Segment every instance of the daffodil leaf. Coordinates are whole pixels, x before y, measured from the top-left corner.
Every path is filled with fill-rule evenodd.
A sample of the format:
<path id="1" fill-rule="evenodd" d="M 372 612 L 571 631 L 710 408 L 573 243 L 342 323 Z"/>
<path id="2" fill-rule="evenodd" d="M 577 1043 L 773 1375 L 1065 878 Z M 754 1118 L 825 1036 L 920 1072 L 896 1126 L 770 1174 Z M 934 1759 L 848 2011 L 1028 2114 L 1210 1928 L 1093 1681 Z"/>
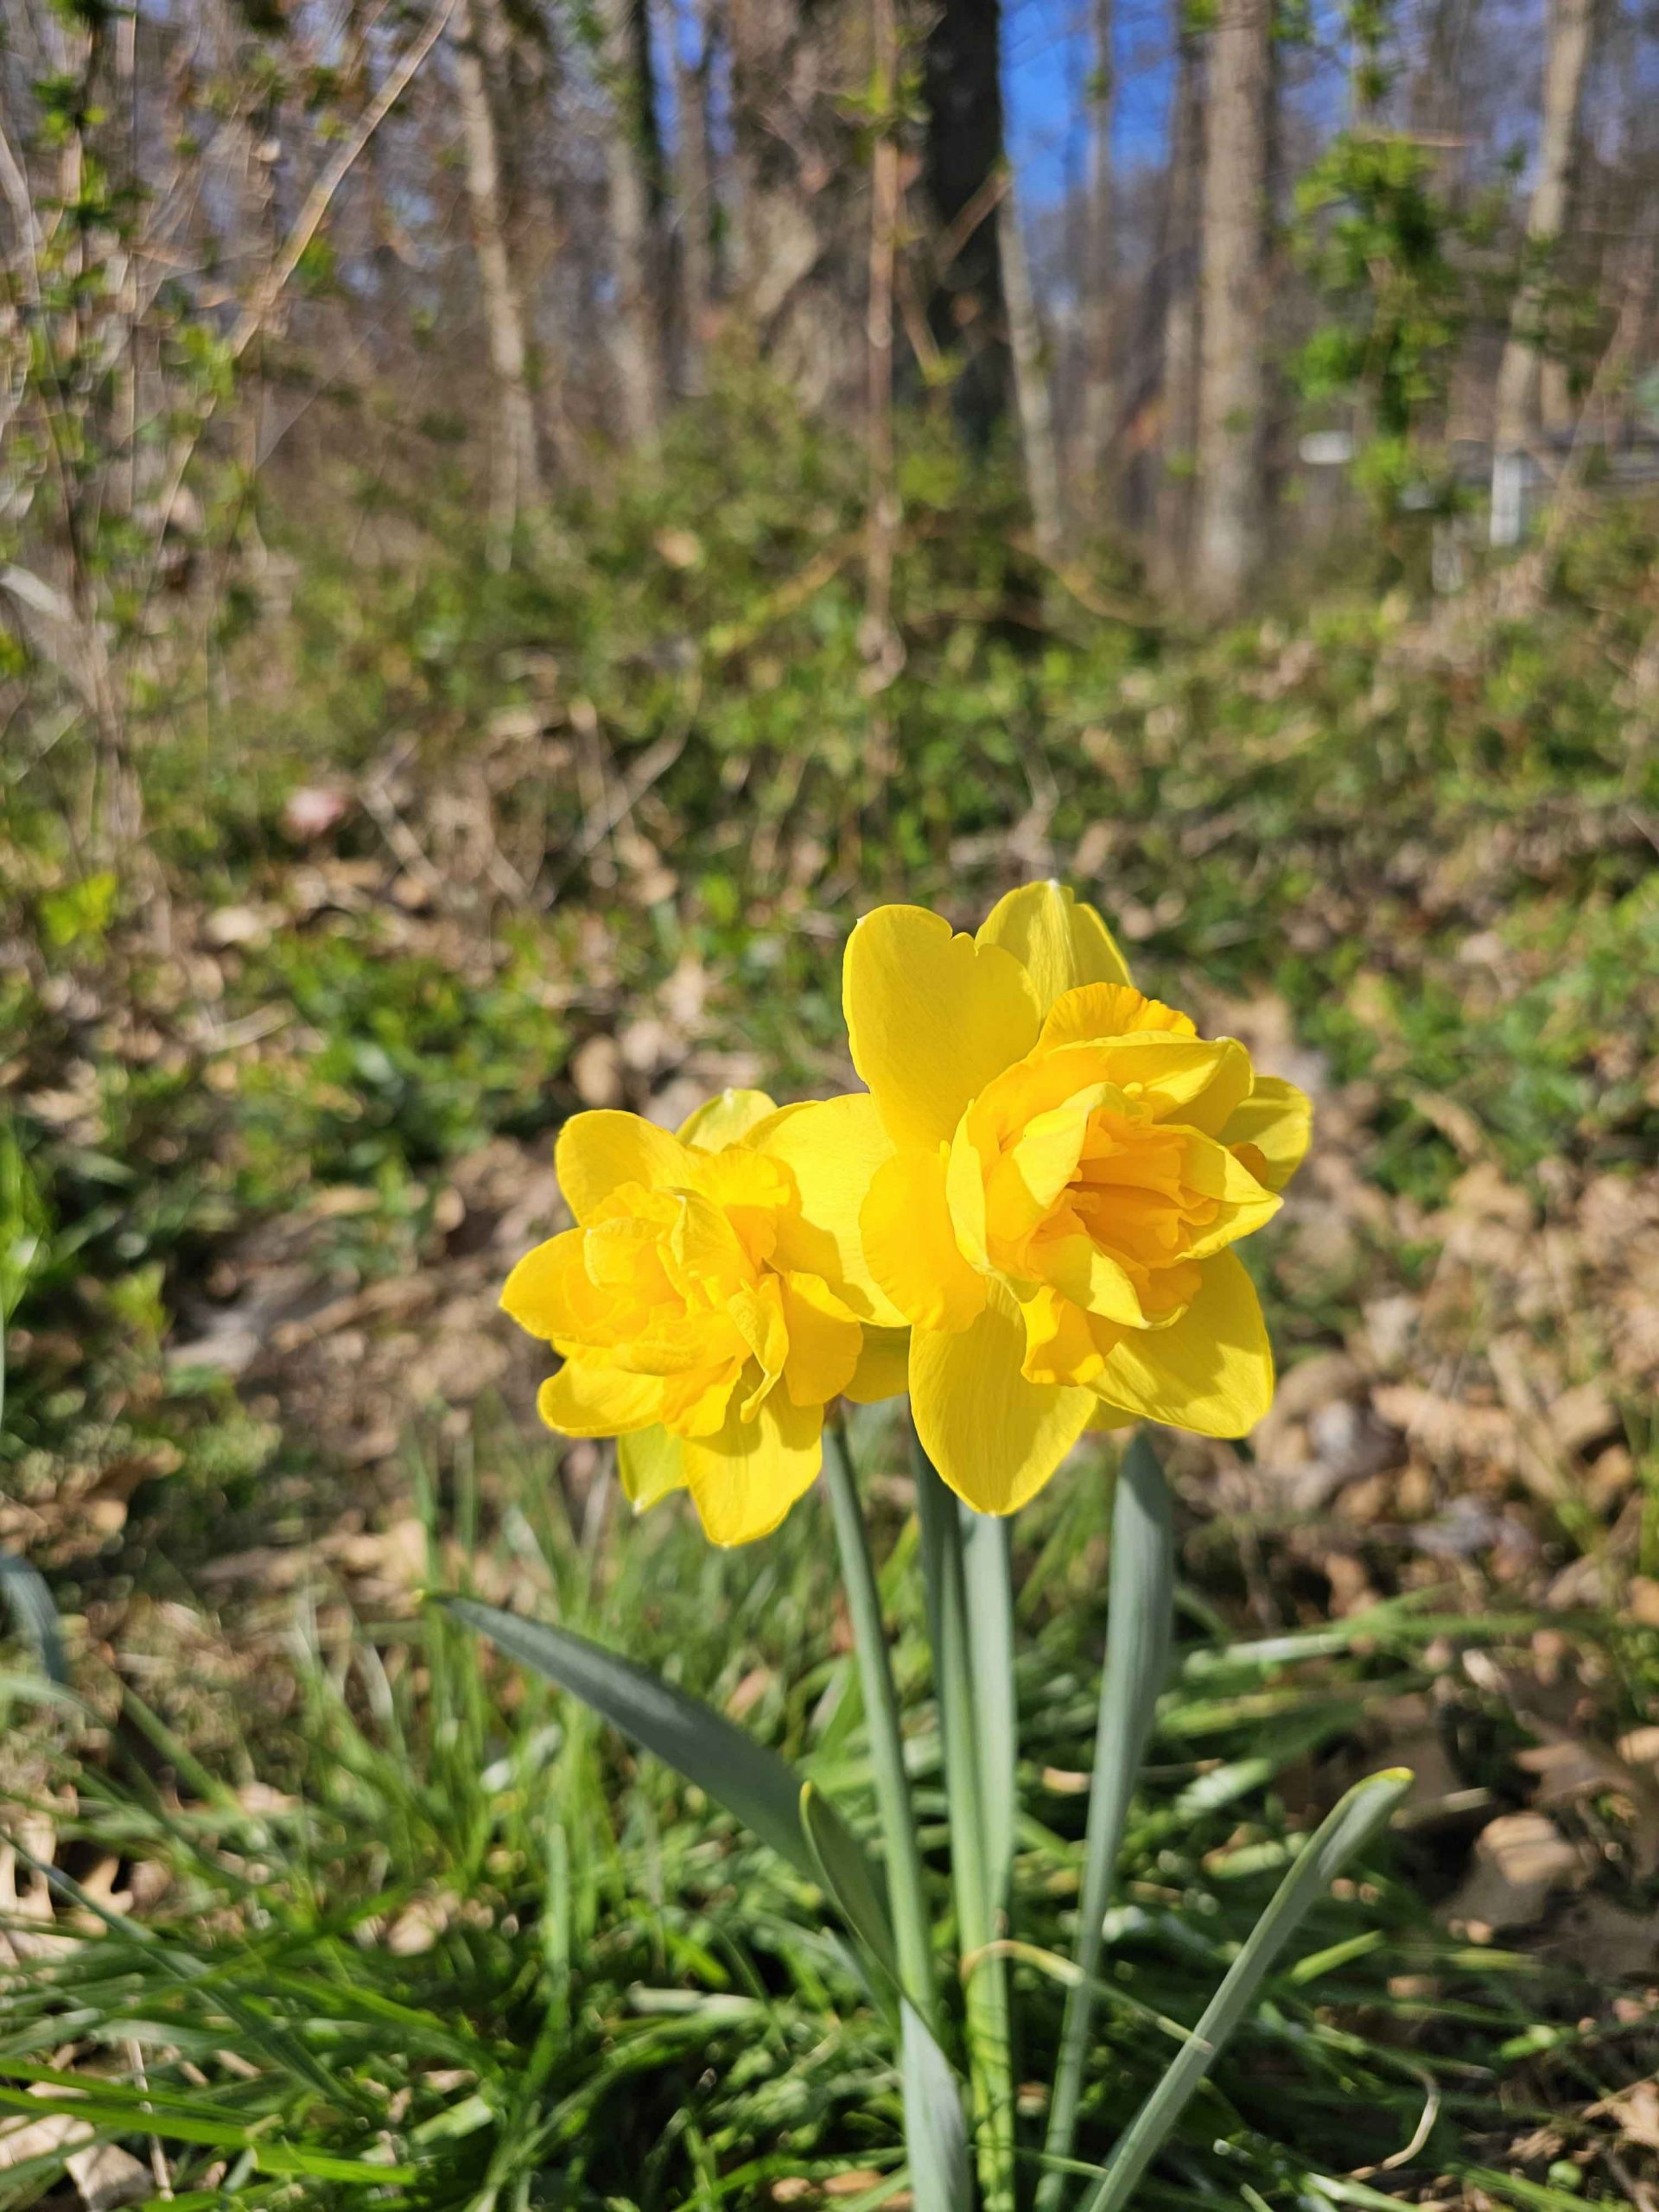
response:
<path id="1" fill-rule="evenodd" d="M 469 1598 L 448 1594 L 439 1600 L 454 1618 L 486 1636 L 507 1655 L 572 1694 L 714 1798 L 813 1882 L 828 1885 L 854 1931 L 897 1985 L 893 1940 L 877 1880 L 863 1852 L 834 1807 L 785 1761 L 702 1701 L 620 1656 L 564 1629 L 526 1619 Z M 813 1828 L 805 1826 L 802 1800 L 811 1796 Z"/>
<path id="2" fill-rule="evenodd" d="M 0 1610 L 9 1609 L 20 1631 L 33 1646 L 42 1670 L 51 1682 L 60 1687 L 67 1684 L 68 1675 L 57 1611 L 47 1584 L 37 1570 L 23 1559 L 8 1552 L 0 1552 Z"/>
<path id="3" fill-rule="evenodd" d="M 902 2082 L 912 2190 L 918 2212 L 956 2212 L 969 2198 L 968 2135 L 959 2080 L 931 2030 L 909 1999 L 899 1993 Z M 817 1856 L 822 1879 L 850 1926 L 883 1968 L 896 1993 L 900 1990 L 887 1915 L 868 1860 L 835 1809 L 810 1782 L 801 1789 L 801 1824 Z"/>
<path id="4" fill-rule="evenodd" d="M 901 2063 L 912 2195 L 918 2212 L 956 2212 L 972 2201 L 966 2117 L 958 2079 L 931 2031 L 907 1999 L 901 2001 Z"/>
<path id="5" fill-rule="evenodd" d="M 1052 2093 L 1045 2156 L 1049 2162 L 1036 2190 L 1036 2212 L 1055 2212 L 1068 2191 L 1071 2158 L 1101 1967 L 1103 1923 L 1133 1794 L 1168 1667 L 1173 1624 L 1174 1555 L 1171 1495 L 1156 1453 L 1144 1430 L 1136 1432 L 1122 1457 L 1114 1510 L 1106 1662 L 1103 1671 L 1079 1909 L 1076 1980 L 1068 1995 Z"/>
<path id="6" fill-rule="evenodd" d="M 834 1899 L 845 1919 L 881 1967 L 895 1993 L 900 1986 L 893 1936 L 887 1912 L 868 1859 L 832 1804 L 812 1783 L 803 1783 L 798 1794 L 798 1818 L 814 1860 L 817 1877 Z"/>

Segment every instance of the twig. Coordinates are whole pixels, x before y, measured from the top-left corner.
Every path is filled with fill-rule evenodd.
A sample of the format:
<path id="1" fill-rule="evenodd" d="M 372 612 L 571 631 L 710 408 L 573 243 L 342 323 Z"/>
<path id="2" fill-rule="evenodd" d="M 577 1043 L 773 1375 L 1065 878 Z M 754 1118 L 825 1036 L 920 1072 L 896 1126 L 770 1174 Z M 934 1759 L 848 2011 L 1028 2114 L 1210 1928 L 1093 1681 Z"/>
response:
<path id="1" fill-rule="evenodd" d="M 313 187 L 278 256 L 260 283 L 233 329 L 229 347 L 232 359 L 238 359 L 255 336 L 313 240 L 340 187 L 374 134 L 401 97 L 446 28 L 457 0 L 440 0 L 424 30 L 391 73 L 362 118 L 358 128 Z"/>

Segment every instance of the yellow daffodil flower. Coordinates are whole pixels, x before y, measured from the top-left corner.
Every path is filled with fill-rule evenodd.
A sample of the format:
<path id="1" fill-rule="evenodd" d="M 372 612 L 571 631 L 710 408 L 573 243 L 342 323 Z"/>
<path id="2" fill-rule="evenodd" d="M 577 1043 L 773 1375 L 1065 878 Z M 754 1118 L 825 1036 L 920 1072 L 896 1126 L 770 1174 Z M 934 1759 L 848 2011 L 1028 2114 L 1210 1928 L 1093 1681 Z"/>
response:
<path id="1" fill-rule="evenodd" d="M 537 1406 L 547 1425 L 567 1436 L 617 1436 L 623 1485 L 639 1508 L 680 1487 L 689 1487 L 707 1534 L 721 1545 L 744 1542 L 772 1530 L 819 1471 L 823 1407 L 842 1394 L 864 1400 L 904 1389 L 903 1337 L 863 1328 L 867 1318 L 899 1322 L 868 1281 L 854 1222 L 828 1226 L 823 1192 L 838 1192 L 848 1171 L 868 1180 L 886 1145 L 861 1100 L 778 1108 L 760 1091 L 728 1091 L 697 1110 L 675 1135 L 624 1111 L 586 1111 L 566 1123 L 556 1143 L 556 1171 L 577 1226 L 532 1249 L 512 1271 L 501 1297 L 506 1313 L 560 1354 L 564 1363 L 541 1388 Z"/>
<path id="2" fill-rule="evenodd" d="M 1255 1289 L 1230 1246 L 1269 1220 L 1308 1142 L 1309 1103 L 1289 1084 L 1257 1076 L 1238 1041 L 1201 1039 L 1189 1017 L 1139 993 L 1101 916 L 1052 883 L 1027 886 L 1001 899 L 974 938 L 918 907 L 889 905 L 861 920 L 847 947 L 843 995 L 853 1058 L 870 1097 L 840 1102 L 844 1126 L 879 1117 L 886 1153 L 859 1193 L 850 1157 L 824 1211 L 845 1243 L 855 1204 L 875 1320 L 911 1324 L 908 1382 L 918 1434 L 947 1483 L 980 1511 L 1009 1513 L 1039 1490 L 1084 1429 L 1145 1418 L 1214 1436 L 1241 1436 L 1267 1411 L 1273 1389 L 1272 1356 Z M 865 1128 L 861 1157 L 883 1146 Z"/>

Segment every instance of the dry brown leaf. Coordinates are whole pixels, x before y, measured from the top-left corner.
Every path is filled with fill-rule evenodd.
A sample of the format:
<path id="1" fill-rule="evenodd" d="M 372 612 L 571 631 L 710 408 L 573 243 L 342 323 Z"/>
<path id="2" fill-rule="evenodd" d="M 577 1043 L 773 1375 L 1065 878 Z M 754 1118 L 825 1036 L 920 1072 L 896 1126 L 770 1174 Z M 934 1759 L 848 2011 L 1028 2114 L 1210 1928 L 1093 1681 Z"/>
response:
<path id="1" fill-rule="evenodd" d="M 152 2194 L 156 2183 L 149 2169 L 131 2154 L 115 2144 L 103 2143 L 71 2152 L 65 2162 L 86 2212 L 115 2212 L 115 2208 L 141 2201 Z"/>
<path id="2" fill-rule="evenodd" d="M 588 1038 L 572 1055 L 569 1068 L 571 1081 L 582 1104 L 591 1108 L 613 1108 L 620 1105 L 625 1096 L 620 1052 L 615 1039 L 605 1033 Z"/>
<path id="3" fill-rule="evenodd" d="M 1440 1917 L 1478 1942 L 1488 1941 L 1499 1930 L 1535 1925 L 1552 1895 L 1559 1890 L 1580 1887 L 1589 1876 L 1582 1854 L 1543 1813 L 1527 1811 L 1502 1815 L 1489 1823 L 1476 1843 L 1473 1866 L 1459 1888 L 1440 1909 Z"/>
<path id="4" fill-rule="evenodd" d="M 1650 1914 L 1627 1911 L 1605 1895 L 1592 1893 L 1573 1901 L 1550 1935 L 1548 1954 L 1577 1968 L 1589 1981 L 1605 1987 L 1627 1975 L 1648 1975 L 1659 1962 L 1659 1927 Z"/>

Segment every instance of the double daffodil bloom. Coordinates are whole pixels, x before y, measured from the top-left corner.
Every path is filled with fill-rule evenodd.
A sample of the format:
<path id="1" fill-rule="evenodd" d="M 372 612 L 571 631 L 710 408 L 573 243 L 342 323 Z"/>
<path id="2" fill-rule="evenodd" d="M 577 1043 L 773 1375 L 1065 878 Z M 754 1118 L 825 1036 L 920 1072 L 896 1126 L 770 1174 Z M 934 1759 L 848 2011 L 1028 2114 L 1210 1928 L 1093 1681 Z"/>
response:
<path id="1" fill-rule="evenodd" d="M 728 1091 L 698 1110 L 675 1135 L 626 1112 L 593 1111 L 574 1116 L 558 1137 L 555 1167 L 577 1226 L 531 1250 L 512 1272 L 501 1299 L 507 1313 L 561 1355 L 564 1363 L 541 1388 L 537 1406 L 547 1425 L 567 1436 L 617 1436 L 623 1486 L 641 1508 L 682 1485 L 690 1489 L 707 1535 L 721 1545 L 744 1542 L 773 1529 L 819 1471 L 823 1407 L 842 1394 L 864 1400 L 904 1389 L 903 1339 L 863 1330 L 874 1307 L 854 1221 L 832 1226 L 822 1197 L 848 1173 L 868 1183 L 882 1150 L 878 1129 L 856 1100 L 776 1109 L 764 1093 Z"/>
<path id="2" fill-rule="evenodd" d="M 850 1157 L 836 1200 L 843 1242 L 856 1203 L 870 1319 L 911 1325 L 908 1384 L 918 1433 L 941 1474 L 969 1504 L 990 1514 L 1012 1512 L 1041 1487 L 1084 1429 L 1148 1419 L 1217 1437 L 1244 1434 L 1268 1408 L 1274 1382 L 1271 1353 L 1255 1292 L 1230 1246 L 1268 1221 L 1308 1142 L 1308 1101 L 1288 1083 L 1256 1076 L 1243 1044 L 1200 1039 L 1191 1019 L 1139 993 L 1101 917 L 1054 883 L 1009 893 L 971 938 L 926 910 L 890 905 L 860 921 L 846 951 L 843 996 L 854 1061 L 870 1096 L 841 1102 L 843 1122 L 886 1154 L 861 1193 Z"/>

